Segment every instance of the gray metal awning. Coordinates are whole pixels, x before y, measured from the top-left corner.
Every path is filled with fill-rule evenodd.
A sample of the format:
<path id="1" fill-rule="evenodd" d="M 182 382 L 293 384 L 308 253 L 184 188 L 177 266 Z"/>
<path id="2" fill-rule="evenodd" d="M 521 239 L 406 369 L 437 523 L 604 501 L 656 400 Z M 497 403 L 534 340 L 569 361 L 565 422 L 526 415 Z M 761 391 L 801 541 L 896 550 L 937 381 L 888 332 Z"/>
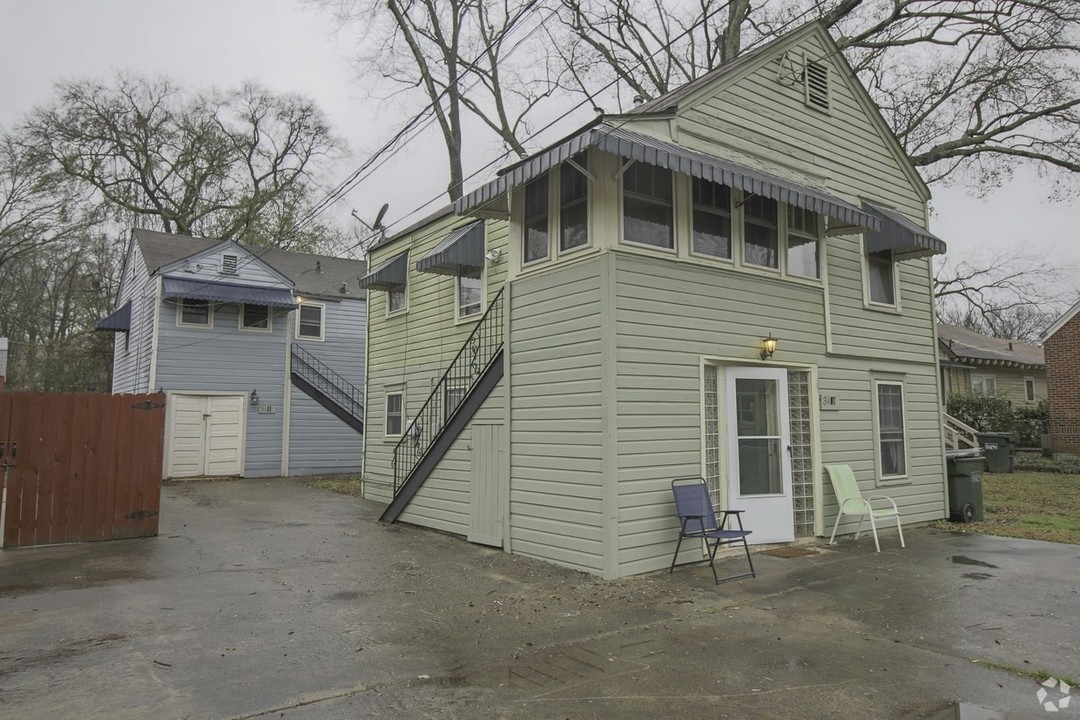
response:
<path id="1" fill-rule="evenodd" d="M 865 201 L 862 206 L 866 211 L 876 216 L 881 222 L 880 230 L 866 232 L 864 239 L 864 245 L 867 252 L 875 252 L 891 250 L 897 259 L 909 259 L 946 253 L 946 244 L 941 240 L 896 211 L 881 207 Z"/>
<path id="2" fill-rule="evenodd" d="M 369 289 L 387 291 L 404 286 L 407 281 L 408 267 L 407 263 L 408 252 L 398 255 L 380 264 L 359 280 L 359 289 Z"/>
<path id="3" fill-rule="evenodd" d="M 129 332 L 131 319 L 131 302 L 129 301 L 98 322 L 94 329 L 101 331 Z"/>
<path id="4" fill-rule="evenodd" d="M 460 214 L 465 214 L 502 197 L 508 192 L 539 176 L 585 149 L 591 147 L 630 159 L 721 184 L 825 215 L 837 221 L 846 232 L 881 229 L 881 220 L 876 216 L 862 210 L 837 197 L 731 161 L 702 153 L 619 127 L 603 124 L 585 130 L 565 141 L 509 169 L 501 176 L 455 202 L 455 210 Z"/>
<path id="5" fill-rule="evenodd" d="M 481 271 L 484 263 L 484 221 L 481 220 L 456 228 L 451 232 L 430 251 L 416 262 L 416 271 L 448 275 L 467 275 Z"/>
<path id="6" fill-rule="evenodd" d="M 163 297 L 191 299 L 222 303 L 241 303 L 288 309 L 295 309 L 297 304 L 290 289 L 243 285 L 210 281 L 170 277 L 166 276 L 163 280 Z"/>

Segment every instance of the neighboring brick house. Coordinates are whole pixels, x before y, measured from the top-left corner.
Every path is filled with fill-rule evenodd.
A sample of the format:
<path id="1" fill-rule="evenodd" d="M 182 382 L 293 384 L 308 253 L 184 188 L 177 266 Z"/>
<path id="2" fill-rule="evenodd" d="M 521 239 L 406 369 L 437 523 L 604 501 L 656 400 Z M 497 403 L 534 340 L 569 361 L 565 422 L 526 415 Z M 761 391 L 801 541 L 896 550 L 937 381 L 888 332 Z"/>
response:
<path id="1" fill-rule="evenodd" d="M 1032 406 L 1048 398 L 1047 375 L 1043 349 L 1035 345 L 1018 341 L 991 337 L 963 327 L 938 324 L 939 362 L 942 377 L 943 401 L 952 393 L 965 392 L 996 395 L 1006 399 L 1015 406 Z"/>
<path id="2" fill-rule="evenodd" d="M 1053 452 L 1080 452 L 1080 302 L 1077 302 L 1043 333 L 1045 358 L 1050 404 L 1050 429 Z"/>

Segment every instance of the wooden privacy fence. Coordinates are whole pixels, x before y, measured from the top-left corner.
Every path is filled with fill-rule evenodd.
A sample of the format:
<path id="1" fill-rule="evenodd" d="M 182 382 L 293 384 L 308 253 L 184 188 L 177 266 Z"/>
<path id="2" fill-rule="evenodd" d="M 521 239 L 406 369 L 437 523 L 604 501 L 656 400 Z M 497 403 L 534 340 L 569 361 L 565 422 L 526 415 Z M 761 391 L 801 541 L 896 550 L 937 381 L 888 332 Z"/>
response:
<path id="1" fill-rule="evenodd" d="M 165 395 L 113 395 L 82 393 L 0 393 L 0 479 L 4 479 L 3 548 L 140 537 L 156 535 L 158 530 L 165 417 Z"/>

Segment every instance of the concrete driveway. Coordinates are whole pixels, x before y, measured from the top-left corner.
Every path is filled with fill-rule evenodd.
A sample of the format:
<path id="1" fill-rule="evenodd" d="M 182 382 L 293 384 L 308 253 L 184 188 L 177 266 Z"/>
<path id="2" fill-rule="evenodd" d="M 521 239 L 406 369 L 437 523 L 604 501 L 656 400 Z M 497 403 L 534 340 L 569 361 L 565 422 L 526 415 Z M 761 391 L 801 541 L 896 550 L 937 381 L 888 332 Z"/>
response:
<path id="1" fill-rule="evenodd" d="M 579 718 L 668 717 L 939 718 L 1048 717 L 1036 698 L 1036 672 L 1080 677 L 1079 547 L 917 530 L 909 531 L 906 551 L 887 533 L 879 556 L 867 538 L 791 559 L 757 554 L 758 579 L 715 587 L 706 566 L 609 582 L 415 528 L 377 524 L 378 507 L 284 479 L 169 485 L 165 490 L 159 538 L 0 552 L 0 718 Z M 1080 716 L 1080 696 L 1054 717 Z"/>

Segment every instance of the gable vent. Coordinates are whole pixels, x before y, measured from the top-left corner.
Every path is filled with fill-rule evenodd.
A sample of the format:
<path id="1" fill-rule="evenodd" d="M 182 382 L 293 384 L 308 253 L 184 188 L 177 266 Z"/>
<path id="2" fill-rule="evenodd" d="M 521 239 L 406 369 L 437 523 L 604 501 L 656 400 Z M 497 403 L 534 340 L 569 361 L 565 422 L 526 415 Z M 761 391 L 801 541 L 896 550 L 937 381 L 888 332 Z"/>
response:
<path id="1" fill-rule="evenodd" d="M 222 257 L 222 261 L 221 270 L 222 274 L 236 274 L 238 267 L 238 256 L 234 254 L 224 254 Z"/>
<path id="2" fill-rule="evenodd" d="M 807 105 L 825 111 L 829 109 L 829 67 L 824 63 L 807 59 L 805 63 L 804 75 L 805 101 Z"/>

